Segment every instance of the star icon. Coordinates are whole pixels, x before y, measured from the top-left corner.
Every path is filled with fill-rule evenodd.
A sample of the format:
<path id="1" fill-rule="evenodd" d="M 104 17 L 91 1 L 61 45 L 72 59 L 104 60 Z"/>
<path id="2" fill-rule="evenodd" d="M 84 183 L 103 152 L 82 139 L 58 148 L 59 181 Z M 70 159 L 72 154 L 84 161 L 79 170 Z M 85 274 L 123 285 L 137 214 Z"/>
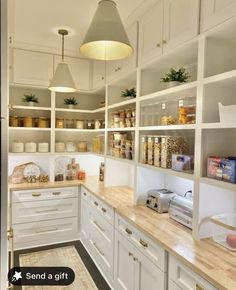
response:
<path id="1" fill-rule="evenodd" d="M 21 272 L 19 272 L 15 271 L 15 273 L 12 278 L 12 281 L 19 281 L 17 280 L 22 279 L 22 275 Z"/>

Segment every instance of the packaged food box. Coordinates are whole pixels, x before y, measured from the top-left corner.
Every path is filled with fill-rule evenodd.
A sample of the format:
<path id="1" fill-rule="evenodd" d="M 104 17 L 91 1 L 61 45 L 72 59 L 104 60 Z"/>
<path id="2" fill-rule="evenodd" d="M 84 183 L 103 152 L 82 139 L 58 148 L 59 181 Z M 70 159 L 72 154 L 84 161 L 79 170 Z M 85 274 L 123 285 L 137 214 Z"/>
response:
<path id="1" fill-rule="evenodd" d="M 193 173 L 194 167 L 194 163 L 193 156 L 186 155 L 172 154 L 172 169 L 176 171 L 191 173 Z"/>

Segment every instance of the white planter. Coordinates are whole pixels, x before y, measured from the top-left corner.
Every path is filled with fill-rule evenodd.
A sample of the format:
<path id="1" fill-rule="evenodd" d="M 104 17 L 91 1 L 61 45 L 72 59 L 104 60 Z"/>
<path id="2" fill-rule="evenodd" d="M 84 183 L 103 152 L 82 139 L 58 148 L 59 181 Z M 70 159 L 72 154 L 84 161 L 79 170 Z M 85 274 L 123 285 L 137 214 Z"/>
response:
<path id="1" fill-rule="evenodd" d="M 28 102 L 28 106 L 35 106 L 36 103 L 34 102 Z"/>
<path id="2" fill-rule="evenodd" d="M 75 107 L 75 105 L 71 104 L 67 105 L 68 107 L 68 109 L 74 109 Z"/>
<path id="3" fill-rule="evenodd" d="M 222 105 L 222 103 L 218 103 L 220 119 L 220 123 L 224 125 L 231 125 L 235 126 L 236 124 L 236 117 L 235 119 L 236 113 L 236 105 L 232 105 L 226 106 Z"/>
<path id="4" fill-rule="evenodd" d="M 177 81 L 176 81 L 172 81 L 168 83 L 168 87 L 171 88 L 177 86 L 178 86 L 182 83 Z"/>

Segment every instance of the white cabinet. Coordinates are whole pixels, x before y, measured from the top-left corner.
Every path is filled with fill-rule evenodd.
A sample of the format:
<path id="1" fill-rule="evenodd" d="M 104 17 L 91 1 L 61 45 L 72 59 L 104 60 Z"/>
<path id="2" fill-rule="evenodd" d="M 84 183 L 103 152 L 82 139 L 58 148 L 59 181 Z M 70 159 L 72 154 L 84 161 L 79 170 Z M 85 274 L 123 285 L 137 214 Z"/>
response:
<path id="1" fill-rule="evenodd" d="M 71 73 L 77 89 L 80 90 L 89 90 L 90 88 L 90 61 L 85 59 L 81 59 L 72 57 L 65 57 L 65 62 L 69 65 L 70 71 Z M 59 62 L 61 62 L 61 57 L 59 56 L 54 56 L 54 73 Z"/>
<path id="2" fill-rule="evenodd" d="M 197 36 L 199 29 L 199 18 L 200 0 L 164 0 L 164 15 L 163 50 L 164 53 L 180 44 Z"/>
<path id="3" fill-rule="evenodd" d="M 139 55 L 138 59 L 139 65 L 146 62 L 152 58 L 162 54 L 162 48 L 163 26 L 163 0 L 157 0 L 155 5 L 144 14 L 139 20 Z"/>
<path id="4" fill-rule="evenodd" d="M 154 6 L 149 9 L 139 20 L 139 65 L 144 63 L 156 57 L 193 38 L 198 34 L 199 26 L 199 14 L 200 0 L 157 0 Z"/>
<path id="5" fill-rule="evenodd" d="M 236 0 L 202 0 L 201 3 L 201 30 L 202 32 L 207 30 L 219 24 L 232 17 L 236 15 Z"/>
<path id="6" fill-rule="evenodd" d="M 94 90 L 99 89 L 103 87 L 104 87 L 105 83 L 105 62 L 103 61 L 93 61 L 93 72 L 92 85 L 92 89 Z"/>
<path id="7" fill-rule="evenodd" d="M 171 284 L 171 290 L 218 290 L 214 287 L 208 282 L 195 273 L 180 262 L 175 258 L 173 256 L 169 256 L 169 278 L 172 283 Z"/>
<path id="8" fill-rule="evenodd" d="M 89 216 L 89 211 L 88 204 L 86 198 L 87 194 L 82 188 L 81 193 L 81 219 L 80 217 L 81 225 L 80 223 L 81 238 L 82 242 L 86 245 L 88 245 L 89 231 L 89 222 L 88 224 Z"/>
<path id="9" fill-rule="evenodd" d="M 49 82 L 53 75 L 53 55 L 48 54 L 39 52 L 36 52 L 18 49 L 13 49 L 13 83 L 19 84 L 30 85 L 41 86 L 45 87 L 49 86 Z"/>
<path id="10" fill-rule="evenodd" d="M 121 60 L 107 62 L 107 82 L 109 82 L 116 78 L 117 78 L 131 71 L 136 68 L 137 62 L 137 24 L 135 21 L 135 23 L 126 29 L 127 34 L 131 44 L 134 50 L 133 54 L 129 58 Z"/>

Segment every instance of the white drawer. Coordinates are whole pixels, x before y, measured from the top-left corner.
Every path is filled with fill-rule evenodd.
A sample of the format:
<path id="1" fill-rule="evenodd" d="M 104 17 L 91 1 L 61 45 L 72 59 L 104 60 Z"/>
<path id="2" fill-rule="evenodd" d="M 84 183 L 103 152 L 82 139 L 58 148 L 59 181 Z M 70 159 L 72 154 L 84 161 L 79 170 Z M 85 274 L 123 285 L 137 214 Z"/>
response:
<path id="1" fill-rule="evenodd" d="M 12 194 L 12 201 L 13 203 L 31 201 L 42 200 L 55 199 L 68 198 L 77 197 L 78 195 L 78 187 L 67 187 L 65 188 L 51 188 L 45 189 L 31 190 L 13 191 Z"/>
<path id="2" fill-rule="evenodd" d="M 69 198 L 65 199 L 47 200 L 29 202 L 15 203 L 12 206 L 12 223 L 17 224 L 29 222 L 33 222 L 53 219 L 71 217 L 76 217 L 78 214 L 78 198 Z"/>
<path id="3" fill-rule="evenodd" d="M 110 207 L 104 203 L 102 201 L 91 194 L 90 197 L 90 202 L 91 206 L 99 212 L 109 223 L 113 225 L 114 223 L 114 212 L 113 208 Z"/>
<path id="4" fill-rule="evenodd" d="M 168 271 L 167 270 L 167 254 L 165 250 L 163 248 L 153 241 L 140 231 L 131 225 L 118 215 L 116 217 L 116 226 L 119 232 L 126 236 L 138 249 L 142 253 L 149 259 L 164 272 Z"/>
<path id="5" fill-rule="evenodd" d="M 181 288 L 175 284 L 172 280 L 169 280 L 168 283 L 168 290 L 181 290 Z"/>
<path id="6" fill-rule="evenodd" d="M 210 283 L 205 280 L 188 268 L 172 256 L 170 254 L 169 259 L 169 278 L 179 286 L 177 289 L 186 290 L 217 290 L 217 289 L 213 287 Z"/>
<path id="7" fill-rule="evenodd" d="M 81 187 L 81 198 L 82 198 L 87 201 L 89 200 L 91 195 L 89 191 L 85 188 L 82 186 Z"/>
<path id="8" fill-rule="evenodd" d="M 63 242 L 73 240 L 77 238 L 78 230 L 78 222 L 77 218 L 64 218 L 66 219 L 61 219 L 46 221 L 13 225 L 14 241 L 14 245 L 15 249 L 16 249 L 41 246 L 49 244 Z"/>

